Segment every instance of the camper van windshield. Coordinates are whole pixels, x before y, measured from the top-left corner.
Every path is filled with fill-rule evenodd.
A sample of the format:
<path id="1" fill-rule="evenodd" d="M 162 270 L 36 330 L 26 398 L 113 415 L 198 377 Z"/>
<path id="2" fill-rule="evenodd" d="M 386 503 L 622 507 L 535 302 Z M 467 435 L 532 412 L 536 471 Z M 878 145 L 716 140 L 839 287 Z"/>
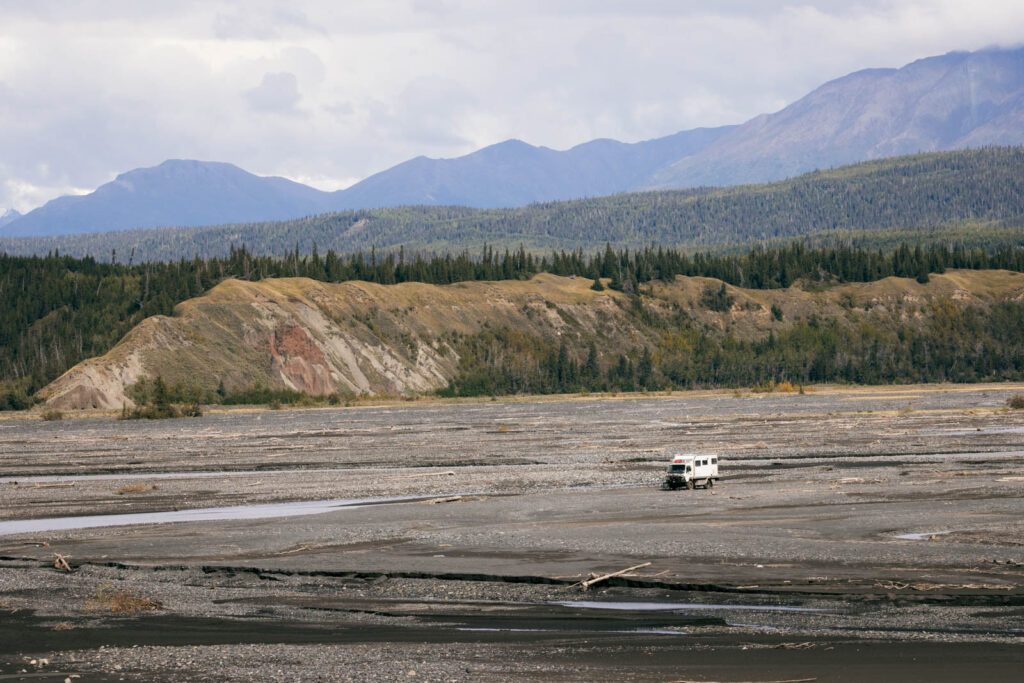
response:
<path id="1" fill-rule="evenodd" d="M 687 467 L 683 464 L 673 464 L 669 467 L 671 472 L 684 472 Z"/>

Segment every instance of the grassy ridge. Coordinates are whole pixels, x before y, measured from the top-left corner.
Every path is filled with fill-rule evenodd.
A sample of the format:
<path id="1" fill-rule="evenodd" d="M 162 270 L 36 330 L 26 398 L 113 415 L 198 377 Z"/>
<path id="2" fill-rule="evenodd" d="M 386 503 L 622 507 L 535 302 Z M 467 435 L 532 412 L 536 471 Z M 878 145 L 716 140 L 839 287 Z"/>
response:
<path id="1" fill-rule="evenodd" d="M 305 393 L 338 403 L 367 395 L 415 396 L 431 392 L 459 396 L 755 386 L 789 386 L 826 382 L 874 383 L 965 382 L 1024 379 L 1024 274 L 1000 270 L 950 270 L 922 281 L 907 277 L 841 284 L 802 281 L 789 288 L 741 289 L 711 278 L 693 277 L 646 281 L 635 295 L 593 289 L 593 280 L 541 274 L 526 281 L 481 282 L 442 287 L 418 283 L 385 286 L 366 283 L 326 284 L 303 278 L 223 283 L 207 295 L 181 305 L 175 318 L 145 321 L 111 353 L 70 372 L 45 391 L 53 409 L 122 406 L 125 383 L 138 382 L 127 394 L 135 401 L 149 389 L 166 404 L 306 401 Z M 126 380 L 119 370 L 127 357 L 137 358 L 139 371 Z M 149 380 L 161 376 L 170 393 Z M 358 371 L 352 369 L 350 350 L 358 360 Z"/>

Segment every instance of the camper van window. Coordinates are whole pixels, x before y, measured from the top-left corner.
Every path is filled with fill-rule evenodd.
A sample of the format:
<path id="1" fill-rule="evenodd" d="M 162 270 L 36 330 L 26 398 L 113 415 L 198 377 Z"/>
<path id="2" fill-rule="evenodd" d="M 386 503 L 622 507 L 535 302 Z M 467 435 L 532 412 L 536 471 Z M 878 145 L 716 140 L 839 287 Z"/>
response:
<path id="1" fill-rule="evenodd" d="M 718 460 L 717 458 L 712 458 L 711 460 L 711 464 L 717 464 Z"/>

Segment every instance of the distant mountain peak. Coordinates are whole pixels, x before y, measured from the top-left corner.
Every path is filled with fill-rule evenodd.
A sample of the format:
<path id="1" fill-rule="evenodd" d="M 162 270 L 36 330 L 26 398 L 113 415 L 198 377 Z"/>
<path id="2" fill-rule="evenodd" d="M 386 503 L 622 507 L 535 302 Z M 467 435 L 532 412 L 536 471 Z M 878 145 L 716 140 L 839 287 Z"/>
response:
<path id="1" fill-rule="evenodd" d="M 535 149 L 537 147 L 517 138 L 510 138 L 491 145 L 483 149 L 498 149 L 521 148 Z"/>
<path id="2" fill-rule="evenodd" d="M 751 183 L 778 180 L 818 168 L 828 168 L 856 162 L 920 152 L 960 149 L 992 145 L 1024 145 L 1024 48 L 991 48 L 975 52 L 957 51 L 916 60 L 902 67 L 860 70 L 828 82 L 778 112 L 754 118 L 692 156 L 685 157 L 656 173 L 647 186 L 664 188 Z"/>
<path id="3" fill-rule="evenodd" d="M 0 216 L 0 228 L 22 217 L 22 214 L 13 208 L 11 208 L 4 211 Z"/>
<path id="4" fill-rule="evenodd" d="M 449 161 L 471 158 L 494 158 L 504 160 L 517 157 L 522 158 L 531 158 L 539 153 L 554 151 L 547 148 L 535 146 L 519 139 L 512 138 L 481 148 L 462 157 L 457 157 Z"/>
<path id="5" fill-rule="evenodd" d="M 116 179 L 136 177 L 155 176 L 165 176 L 175 174 L 199 174 L 222 173 L 234 173 L 257 177 L 235 165 L 227 162 L 194 160 L 190 159 L 168 159 L 154 166 L 136 168 L 119 174 Z"/>
<path id="6" fill-rule="evenodd" d="M 2 227 L 3 234 L 10 236 L 61 234 L 142 228 L 193 226 L 296 218 L 331 210 L 331 194 L 282 178 L 257 176 L 229 163 L 179 159 L 171 159 L 154 166 L 134 169 L 120 174 L 88 195 L 60 197 Z"/>

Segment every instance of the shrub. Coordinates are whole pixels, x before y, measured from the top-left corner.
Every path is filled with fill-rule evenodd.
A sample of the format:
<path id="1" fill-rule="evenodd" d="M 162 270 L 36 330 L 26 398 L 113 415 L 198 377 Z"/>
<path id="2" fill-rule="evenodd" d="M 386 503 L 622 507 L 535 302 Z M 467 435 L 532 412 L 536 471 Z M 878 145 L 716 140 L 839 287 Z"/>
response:
<path id="1" fill-rule="evenodd" d="M 1007 406 L 1012 409 L 1024 409 L 1024 395 L 1019 394 L 1011 397 L 1007 401 Z"/>
<path id="2" fill-rule="evenodd" d="M 224 387 L 222 382 L 217 392 L 206 392 L 193 385 L 168 385 L 159 374 L 155 379 L 149 380 L 144 377 L 128 388 L 126 393 L 137 406 L 130 411 L 126 406 L 122 408 L 120 419 L 168 419 L 186 417 L 203 417 L 202 402 L 217 402 L 221 397 L 219 390 Z"/>
<path id="3" fill-rule="evenodd" d="M 134 483 L 122 486 L 116 490 L 116 495 L 121 495 L 141 493 L 157 490 L 158 486 L 145 483 Z"/>
<path id="4" fill-rule="evenodd" d="M 297 404 L 309 398 L 306 394 L 287 389 L 272 389 L 257 385 L 244 390 L 228 393 L 221 402 L 225 405 L 266 405 L 275 404 L 279 407 L 284 404 Z"/>
<path id="5" fill-rule="evenodd" d="M 151 405 L 142 405 L 130 410 L 126 408 L 122 408 L 122 413 L 120 419 L 128 420 L 137 419 L 170 419 L 179 418 L 184 416 L 183 411 L 176 405 L 168 404 L 163 406 Z"/>
<path id="6" fill-rule="evenodd" d="M 734 297 L 728 291 L 724 282 L 718 288 L 710 284 L 704 288 L 701 298 L 701 305 L 707 309 L 718 312 L 724 312 L 730 310 L 734 302 Z"/>
<path id="7" fill-rule="evenodd" d="M 126 591 L 107 588 L 101 588 L 89 602 L 88 607 L 94 611 L 106 611 L 118 614 L 132 614 L 144 611 L 162 610 L 163 604 L 156 600 L 132 594 Z"/>
<path id="8" fill-rule="evenodd" d="M 41 414 L 41 419 L 45 421 L 58 421 L 62 420 L 64 416 L 62 412 L 58 410 L 47 410 Z"/>
<path id="9" fill-rule="evenodd" d="M 29 409 L 34 405 L 35 399 L 27 394 L 25 390 L 21 388 L 16 388 L 3 391 L 0 395 L 0 410 L 4 411 L 9 410 L 16 411 Z"/>
<path id="10" fill-rule="evenodd" d="M 784 381 L 778 382 L 771 380 L 766 382 L 756 384 L 750 388 L 753 393 L 772 393 L 776 392 L 789 393 L 794 393 L 798 392 L 798 386 L 790 381 Z"/>

